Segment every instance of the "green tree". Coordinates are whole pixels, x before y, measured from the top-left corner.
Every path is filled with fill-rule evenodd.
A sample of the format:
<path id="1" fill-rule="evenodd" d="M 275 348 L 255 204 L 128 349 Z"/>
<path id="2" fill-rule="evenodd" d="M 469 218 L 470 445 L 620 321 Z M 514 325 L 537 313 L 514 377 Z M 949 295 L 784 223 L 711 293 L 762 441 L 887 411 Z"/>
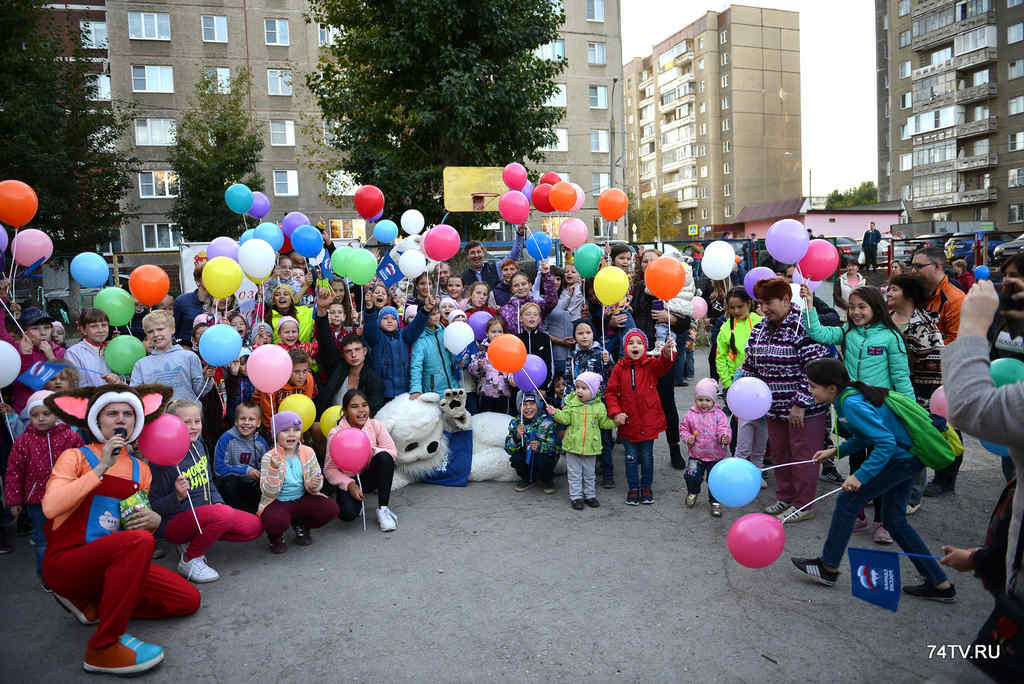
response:
<path id="1" fill-rule="evenodd" d="M 842 208 L 874 203 L 878 201 L 878 194 L 876 184 L 872 181 L 863 181 L 860 185 L 854 188 L 850 188 L 841 193 L 838 189 L 832 191 L 827 199 L 826 208 L 829 209 Z"/>
<path id="2" fill-rule="evenodd" d="M 636 226 L 636 240 L 640 242 L 652 242 L 658 239 L 658 227 L 660 222 L 662 239 L 676 239 L 680 237 L 678 224 L 681 214 L 676 202 L 671 194 L 660 194 L 656 206 L 654 197 L 642 199 L 638 204 L 630 194 L 628 216 L 630 233 L 628 239 L 633 239 L 632 227 Z"/>
<path id="3" fill-rule="evenodd" d="M 240 224 L 240 218 L 226 206 L 224 190 L 234 182 L 244 183 L 252 190 L 262 190 L 263 182 L 257 170 L 264 144 L 263 128 L 251 120 L 246 104 L 246 94 L 251 85 L 251 74 L 245 69 L 239 69 L 232 79 L 228 88 L 222 88 L 215 75 L 204 73 L 197 83 L 189 105 L 176 130 L 176 144 L 170 151 L 169 164 L 178 177 L 179 192 L 169 217 L 181 226 L 185 238 L 189 240 L 208 240 L 226 233 L 241 232 L 231 228 Z"/>
<path id="4" fill-rule="evenodd" d="M 500 166 L 514 160 L 543 160 L 540 149 L 555 142 L 552 127 L 562 118 L 563 110 L 543 105 L 557 89 L 552 79 L 564 69 L 565 59 L 546 60 L 536 55 L 534 50 L 557 39 L 564 16 L 559 3 L 543 0 L 310 0 L 310 20 L 337 27 L 337 36 L 318 68 L 305 79 L 325 119 L 336 125 L 331 145 L 336 157 L 328 162 L 360 184 L 376 184 L 387 198 L 386 215 L 396 217 L 407 208 L 417 208 L 435 222 L 444 216 L 442 174 L 444 166 Z M 465 237 L 498 217 L 494 213 L 459 214 Z"/>

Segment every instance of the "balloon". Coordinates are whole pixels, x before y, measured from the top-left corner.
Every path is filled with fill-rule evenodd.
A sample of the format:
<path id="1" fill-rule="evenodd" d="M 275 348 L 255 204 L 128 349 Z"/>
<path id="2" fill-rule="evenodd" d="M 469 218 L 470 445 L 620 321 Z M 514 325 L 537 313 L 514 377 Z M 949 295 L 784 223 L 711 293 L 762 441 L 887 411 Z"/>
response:
<path id="1" fill-rule="evenodd" d="M 929 401 L 929 411 L 933 414 L 948 418 L 948 406 L 944 386 L 939 386 L 933 393 Z"/>
<path id="2" fill-rule="evenodd" d="M 4 252 L 7 249 L 9 237 L 6 228 L 0 225 L 0 253 Z"/>
<path id="3" fill-rule="evenodd" d="M 156 306 L 168 295 L 170 284 L 169 277 L 164 269 L 153 264 L 144 264 L 135 268 L 132 272 L 129 279 L 129 289 L 133 297 L 145 306 Z M 224 259 L 229 257 L 217 257 Z"/>
<path id="4" fill-rule="evenodd" d="M 731 507 L 741 507 L 753 502 L 761 488 L 762 476 L 761 470 L 747 459 L 734 457 L 728 457 L 715 464 L 708 477 L 708 485 L 712 495 L 723 505 Z"/>
<path id="5" fill-rule="evenodd" d="M 385 202 L 384 196 L 380 189 L 372 185 L 364 185 L 357 189 L 354 195 L 354 205 L 357 212 L 365 219 L 371 219 L 383 210 Z"/>
<path id="6" fill-rule="evenodd" d="M 815 281 L 804 278 L 800 272 L 799 267 L 794 270 L 793 279 L 793 283 L 798 284 L 806 284 L 812 291 L 816 291 L 821 285 L 823 281 Z"/>
<path id="7" fill-rule="evenodd" d="M 540 261 L 549 257 L 552 250 L 552 242 L 550 236 L 542 232 L 531 232 L 525 241 L 526 250 L 535 260 Z"/>
<path id="8" fill-rule="evenodd" d="M 461 241 L 458 232 L 449 225 L 437 224 L 424 235 L 422 242 L 422 251 L 428 257 L 436 261 L 446 261 L 458 253 Z"/>
<path id="9" fill-rule="evenodd" d="M 20 353 L 10 343 L 0 340 L 0 388 L 6 387 L 15 381 L 21 372 L 21 360 Z"/>
<path id="10" fill-rule="evenodd" d="M 550 203 L 549 195 L 552 185 L 541 183 L 534 190 L 532 196 L 532 201 L 535 208 L 543 213 L 550 213 L 554 211 L 554 207 Z"/>
<path id="11" fill-rule="evenodd" d="M 615 188 L 610 188 L 601 193 L 598 199 L 598 208 L 602 216 L 609 221 L 616 221 L 626 214 L 628 206 L 628 200 L 626 195 L 622 190 Z"/>
<path id="12" fill-rule="evenodd" d="M 503 181 L 509 189 L 517 191 L 522 189 L 528 179 L 526 169 L 519 163 L 513 162 L 506 165 L 503 170 L 502 175 Z"/>
<path id="13" fill-rule="evenodd" d="M 285 215 L 281 225 L 281 229 L 285 236 L 291 237 L 295 230 L 301 226 L 306 225 L 310 225 L 310 221 L 304 213 L 296 211 L 292 211 Z"/>
<path id="14" fill-rule="evenodd" d="M 1009 458 L 1010 456 L 1009 448 L 1007 446 L 979 439 L 982 446 L 990 452 L 1000 457 Z"/>
<path id="15" fill-rule="evenodd" d="M 291 234 L 291 242 L 294 249 L 297 253 L 306 258 L 313 258 L 317 256 L 323 248 L 323 239 L 321 233 L 314 227 L 308 224 L 299 227 Z"/>
<path id="16" fill-rule="evenodd" d="M 559 229 L 559 238 L 562 244 L 570 249 L 575 250 L 586 242 L 587 236 L 587 229 L 585 224 L 579 218 L 570 218 L 563 221 Z"/>
<path id="17" fill-rule="evenodd" d="M 487 355 L 490 362 L 500 373 L 514 373 L 522 369 L 526 361 L 527 353 L 524 343 L 517 336 L 506 333 L 498 336 L 489 344 Z"/>
<path id="18" fill-rule="evenodd" d="M 247 186 L 240 183 L 234 183 L 225 190 L 225 201 L 230 210 L 238 214 L 243 214 L 251 208 L 254 200 L 252 190 Z"/>
<path id="19" fill-rule="evenodd" d="M 38 199 L 34 190 L 28 185 L 21 181 L 15 180 L 5 180 L 0 183 L 0 222 L 19 228 L 30 222 L 38 210 Z"/>
<path id="20" fill-rule="evenodd" d="M 188 430 L 181 418 L 172 414 L 164 413 L 146 425 L 142 430 L 137 442 L 140 452 L 150 463 L 162 466 L 176 466 L 188 451 L 191 443 Z"/>
<path id="21" fill-rule="evenodd" d="M 383 209 L 382 207 L 380 211 L 379 211 L 374 215 L 368 219 L 366 220 L 373 223 L 374 223 L 381 219 L 383 215 Z"/>
<path id="22" fill-rule="evenodd" d="M 529 201 L 523 193 L 517 190 L 510 190 L 502 195 L 499 199 L 498 207 L 501 217 L 506 221 L 512 224 L 517 225 L 523 224 L 527 222 L 530 210 Z"/>
<path id="23" fill-rule="evenodd" d="M 415 250 L 409 250 L 401 254 L 398 263 L 399 269 L 405 277 L 414 279 L 423 273 L 426 269 L 426 260 L 422 252 Z"/>
<path id="24" fill-rule="evenodd" d="M 208 260 L 221 256 L 227 257 L 233 260 L 237 260 L 238 249 L 239 243 L 229 237 L 222 236 L 215 238 L 207 247 L 206 252 Z"/>
<path id="25" fill-rule="evenodd" d="M 118 335 L 109 341 L 103 350 L 103 358 L 107 366 L 114 372 L 120 375 L 129 376 L 138 360 L 146 356 L 146 350 L 142 341 L 131 335 Z"/>
<path id="26" fill-rule="evenodd" d="M 134 314 L 134 303 L 130 294 L 121 288 L 117 287 L 105 287 L 94 297 L 93 306 L 107 313 L 110 325 L 115 326 L 127 325 L 131 320 Z"/>
<path id="27" fill-rule="evenodd" d="M 99 288 L 104 286 L 109 278 L 109 267 L 105 259 L 99 254 L 92 252 L 83 252 L 73 258 L 70 265 L 70 273 L 73 279 L 83 287 L 90 288 Z"/>
<path id="28" fill-rule="evenodd" d="M 532 354 L 528 354 L 522 368 L 512 375 L 517 387 L 525 392 L 538 389 L 544 382 L 547 377 L 547 367 L 545 361 L 538 356 Z"/>
<path id="29" fill-rule="evenodd" d="M 722 241 L 714 241 L 705 248 L 701 262 L 701 268 L 704 274 L 712 280 L 722 280 L 730 275 L 735 264 L 735 251 L 730 243 Z"/>
<path id="30" fill-rule="evenodd" d="M 238 332 L 230 325 L 221 323 L 208 327 L 201 335 L 199 343 L 199 352 L 202 359 L 210 366 L 219 367 L 226 366 L 237 359 L 242 347 L 242 340 Z"/>
<path id="31" fill-rule="evenodd" d="M 252 205 L 247 212 L 247 214 L 257 219 L 261 219 L 269 213 L 271 207 L 269 199 L 263 192 L 257 191 L 252 192 L 253 200 Z"/>
<path id="32" fill-rule="evenodd" d="M 278 225 L 270 222 L 265 222 L 260 224 L 255 228 L 254 237 L 261 239 L 268 243 L 275 251 L 281 250 L 284 242 L 284 234 Z"/>
<path id="33" fill-rule="evenodd" d="M 753 269 L 747 273 L 744 279 L 744 287 L 748 295 L 756 300 L 756 297 L 754 293 L 757 282 L 763 279 L 774 278 L 776 274 L 773 270 L 767 267 L 761 266 Z"/>
<path id="34" fill-rule="evenodd" d="M 12 255 L 15 261 L 24 267 L 28 267 L 41 260 L 44 262 L 49 259 L 53 252 L 53 244 L 49 236 L 37 229 L 21 229 L 15 236 L 11 244 Z"/>
<path id="35" fill-rule="evenodd" d="M 367 435 L 360 429 L 349 427 L 337 432 L 330 442 L 329 449 L 331 458 L 341 471 L 351 473 L 360 473 L 370 461 L 371 455 L 371 446 Z"/>
<path id="36" fill-rule="evenodd" d="M 698 320 L 705 318 L 708 312 L 708 304 L 706 300 L 699 296 L 695 296 L 691 303 L 693 311 L 693 319 Z"/>
<path id="37" fill-rule="evenodd" d="M 756 420 L 767 414 L 772 402 L 772 394 L 770 388 L 763 380 L 750 376 L 738 378 L 729 388 L 727 394 L 727 403 L 732 412 L 738 417 L 749 421 Z"/>
<path id="38" fill-rule="evenodd" d="M 679 294 L 685 284 L 686 277 L 685 269 L 681 263 L 672 257 L 668 256 L 660 256 L 648 265 L 644 273 L 645 284 L 648 290 L 657 298 L 663 300 L 670 300 Z"/>
<path id="39" fill-rule="evenodd" d="M 599 271 L 594 279 L 593 285 L 595 294 L 600 301 L 608 307 L 622 300 L 628 291 L 629 283 L 629 277 L 623 270 L 614 266 L 606 266 Z"/>
<path id="40" fill-rule="evenodd" d="M 1024 362 L 1014 358 L 1005 357 L 991 362 L 990 367 L 990 371 L 992 379 L 996 386 L 1000 387 L 1020 382 L 1024 382 Z"/>
<path id="41" fill-rule="evenodd" d="M 468 325 L 472 328 L 476 341 L 482 341 L 486 335 L 486 328 L 489 322 L 493 319 L 493 315 L 486 311 L 476 311 L 468 318 Z"/>
<path id="42" fill-rule="evenodd" d="M 767 233 L 765 241 L 767 249 L 773 258 L 784 264 L 796 264 L 804 257 L 808 249 L 810 241 L 806 227 L 795 219 L 783 219 L 772 224 Z"/>
<path id="43" fill-rule="evenodd" d="M 990 279 L 991 272 L 988 266 L 980 265 L 974 268 L 974 275 L 977 280 L 986 280 Z"/>
<path id="44" fill-rule="evenodd" d="M 226 257 L 217 257 L 208 261 L 202 271 L 202 281 L 205 288 L 214 298 L 219 299 L 225 298 L 235 293 L 241 285 L 243 274 L 242 269 L 238 263 Z"/>
<path id="45" fill-rule="evenodd" d="M 772 515 L 761 513 L 751 513 L 743 516 L 735 521 L 728 532 L 727 545 L 732 556 L 740 564 L 748 568 L 757 569 L 769 566 L 781 556 L 785 543 L 785 534 L 782 522 Z"/>
<path id="46" fill-rule="evenodd" d="M 348 257 L 345 262 L 346 272 L 346 277 L 359 285 L 366 285 L 375 277 L 378 264 L 377 260 L 373 253 L 363 247 L 355 250 Z"/>
<path id="47" fill-rule="evenodd" d="M 532 203 L 532 198 L 535 187 L 528 179 L 525 184 L 520 190 Z"/>
<path id="48" fill-rule="evenodd" d="M 301 418 L 302 424 L 302 432 L 308 431 L 312 426 L 316 419 L 316 410 L 313 401 L 303 393 L 289 395 L 278 405 L 278 411 L 290 411 L 296 413 Z"/>
<path id="49" fill-rule="evenodd" d="M 342 408 L 339 404 L 325 409 L 320 418 L 319 425 L 321 432 L 325 438 L 329 436 L 330 431 L 337 425 L 341 416 Z"/>
<path id="50" fill-rule="evenodd" d="M 597 244 L 589 243 L 581 246 L 575 250 L 573 263 L 580 275 L 585 278 L 593 277 L 597 274 L 603 254 L 601 249 Z"/>
<path id="51" fill-rule="evenodd" d="M 456 321 L 449 324 L 444 332 L 444 341 L 445 347 L 454 355 L 458 355 L 467 348 L 475 339 L 475 333 L 468 323 L 460 321 Z"/>
<path id="52" fill-rule="evenodd" d="M 811 280 L 825 280 L 834 273 L 839 263 L 839 255 L 834 245 L 826 240 L 816 239 L 810 241 L 808 249 L 805 255 L 799 262 L 799 268 L 804 277 Z"/>
<path id="53" fill-rule="evenodd" d="M 347 260 L 354 251 L 353 247 L 347 245 L 334 251 L 331 259 L 332 269 L 337 276 L 341 277 L 345 277 L 347 273 Z"/>
<path id="54" fill-rule="evenodd" d="M 373 230 L 373 236 L 380 242 L 386 244 L 394 243 L 398 236 L 398 226 L 392 220 L 384 220 L 376 223 Z"/>
<path id="55" fill-rule="evenodd" d="M 269 277 L 277 263 L 273 247 L 264 240 L 254 237 L 240 245 L 238 255 L 238 262 L 245 274 L 256 283 L 261 283 Z"/>
<path id="56" fill-rule="evenodd" d="M 555 210 L 567 212 L 571 211 L 577 200 L 576 189 L 569 183 L 564 181 L 560 181 L 551 188 L 549 195 L 549 201 Z"/>
<path id="57" fill-rule="evenodd" d="M 248 358 L 247 367 L 247 373 L 250 380 L 257 389 L 267 393 L 275 392 L 287 383 L 292 371 L 292 361 L 287 351 L 279 345 L 265 344 L 257 347 Z"/>
<path id="58" fill-rule="evenodd" d="M 407 234 L 411 235 L 420 233 L 425 225 L 425 220 L 423 214 L 419 211 L 415 209 L 411 209 L 404 211 L 401 217 L 401 224 L 402 228 Z"/>
<path id="59" fill-rule="evenodd" d="M 240 245 L 255 237 L 255 229 L 249 228 L 243 232 L 239 239 L 239 245 Z"/>
<path id="60" fill-rule="evenodd" d="M 583 190 L 577 183 L 570 183 L 576 193 L 576 199 L 569 211 L 574 212 L 582 208 L 586 198 L 585 192 Z"/>
<path id="61" fill-rule="evenodd" d="M 547 184 L 553 186 L 562 181 L 561 177 L 557 173 L 553 172 L 545 172 L 540 178 L 540 184 Z"/>

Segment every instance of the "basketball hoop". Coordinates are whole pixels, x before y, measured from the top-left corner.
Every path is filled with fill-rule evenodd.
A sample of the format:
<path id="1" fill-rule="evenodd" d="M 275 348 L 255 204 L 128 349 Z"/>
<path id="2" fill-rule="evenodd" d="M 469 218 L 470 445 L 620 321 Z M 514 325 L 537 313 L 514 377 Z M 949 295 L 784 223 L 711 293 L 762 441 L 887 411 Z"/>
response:
<path id="1" fill-rule="evenodd" d="M 492 199 L 499 197 L 498 193 L 482 192 L 484 193 L 473 193 L 472 195 L 473 211 L 485 211 L 485 204 L 488 199 Z"/>

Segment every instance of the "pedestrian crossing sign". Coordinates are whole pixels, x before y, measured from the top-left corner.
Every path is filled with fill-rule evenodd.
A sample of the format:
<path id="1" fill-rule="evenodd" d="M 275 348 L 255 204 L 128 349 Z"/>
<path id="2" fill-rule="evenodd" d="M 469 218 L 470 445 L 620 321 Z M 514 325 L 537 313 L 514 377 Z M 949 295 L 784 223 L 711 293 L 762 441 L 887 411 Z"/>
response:
<path id="1" fill-rule="evenodd" d="M 696 224 L 690 224 L 688 227 L 688 236 L 697 236 L 699 233 L 699 226 Z"/>

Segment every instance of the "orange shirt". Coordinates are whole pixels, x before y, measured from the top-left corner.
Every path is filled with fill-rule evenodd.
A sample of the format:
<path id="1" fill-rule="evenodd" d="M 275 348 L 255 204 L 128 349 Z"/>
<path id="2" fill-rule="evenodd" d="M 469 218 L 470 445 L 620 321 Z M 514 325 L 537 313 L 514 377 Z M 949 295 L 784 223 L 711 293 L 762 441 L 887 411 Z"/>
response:
<path id="1" fill-rule="evenodd" d="M 944 343 L 948 345 L 955 341 L 959 330 L 961 309 L 965 296 L 964 292 L 951 283 L 945 275 L 927 306 L 928 311 L 939 315 L 938 327 L 943 337 Z"/>
<path id="2" fill-rule="evenodd" d="M 280 389 L 273 393 L 273 406 L 275 414 L 279 409 L 280 403 L 287 397 L 294 394 L 304 394 L 313 400 L 315 393 L 314 373 L 308 372 L 305 385 L 298 387 L 293 385 L 289 382 Z M 262 426 L 270 429 L 271 417 L 271 404 L 270 395 L 259 390 L 255 390 L 252 398 L 260 403 L 262 416 Z"/>
<path id="3" fill-rule="evenodd" d="M 57 460 L 47 483 L 42 505 L 44 515 L 53 520 L 53 528 L 57 529 L 76 509 L 100 483 L 100 479 L 95 473 L 89 463 L 79 449 L 68 449 L 61 453 Z M 105 474 L 130 480 L 132 476 L 132 464 L 126 448 L 119 452 L 115 463 Z M 152 476 L 148 465 L 138 458 L 140 464 L 139 479 L 139 489 L 148 492 L 151 485 Z M 93 443 L 88 445 L 98 459 L 101 455 L 104 443 Z"/>

